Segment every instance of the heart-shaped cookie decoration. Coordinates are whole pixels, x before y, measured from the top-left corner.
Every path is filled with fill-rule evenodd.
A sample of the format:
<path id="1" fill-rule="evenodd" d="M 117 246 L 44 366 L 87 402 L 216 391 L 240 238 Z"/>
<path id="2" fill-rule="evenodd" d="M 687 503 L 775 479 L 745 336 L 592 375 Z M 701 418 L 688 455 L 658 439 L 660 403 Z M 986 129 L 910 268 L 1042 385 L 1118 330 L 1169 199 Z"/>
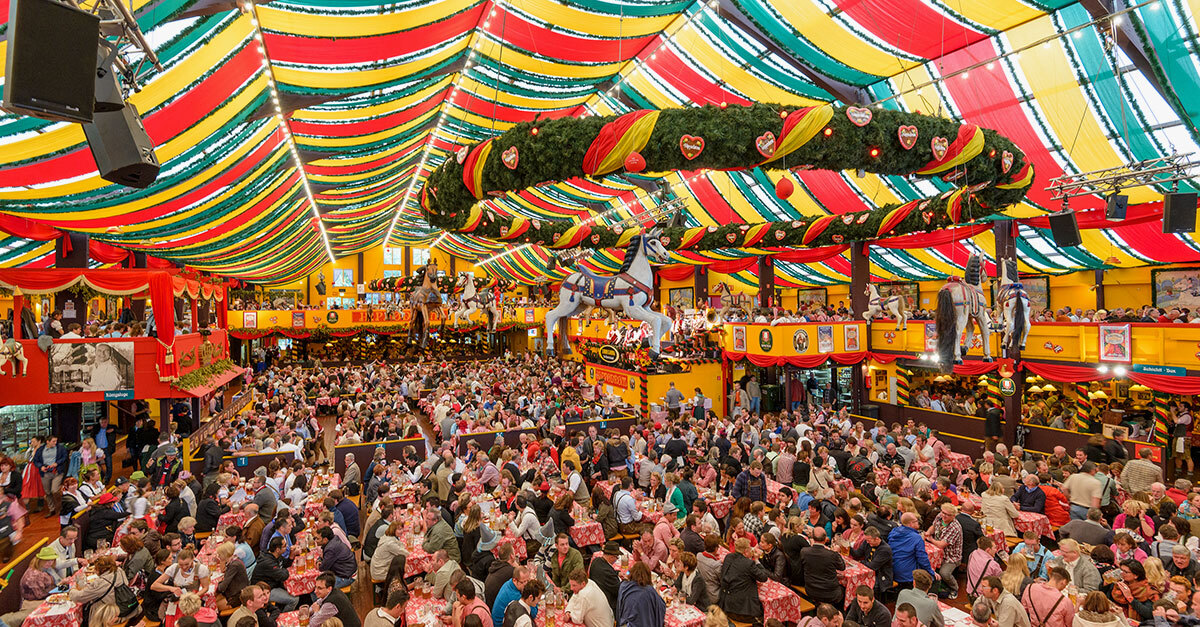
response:
<path id="1" fill-rule="evenodd" d="M 777 230 L 773 232 L 777 241 L 782 241 L 786 236 L 786 232 L 782 230 Z"/>
<path id="2" fill-rule="evenodd" d="M 737 241 L 739 235 L 735 232 L 730 232 L 725 235 L 725 239 L 731 244 Z"/>
<path id="3" fill-rule="evenodd" d="M 749 226 L 745 224 L 741 225 L 738 226 L 739 230 L 743 231 L 743 232 L 748 230 L 749 228 Z"/>
<path id="4" fill-rule="evenodd" d="M 659 238 L 660 244 L 664 246 L 664 247 L 669 246 L 672 240 L 669 236 L 664 236 Z"/>
<path id="5" fill-rule="evenodd" d="M 600 234 L 596 233 L 591 236 L 590 239 L 593 245 L 598 245 L 601 239 Z"/>
<path id="6" fill-rule="evenodd" d="M 1002 170 L 1004 173 L 1008 173 L 1012 167 L 1014 160 L 1014 154 L 1008 151 L 1004 151 L 1001 156 L 1001 160 Z"/>
<path id="7" fill-rule="evenodd" d="M 942 180 L 945 182 L 952 182 L 957 180 L 961 178 L 965 175 L 965 170 L 959 169 L 955 169 L 942 176 Z"/>
<path id="8" fill-rule="evenodd" d="M 919 136 L 919 132 L 917 127 L 909 125 L 901 125 L 897 130 L 897 134 L 899 142 L 905 150 L 911 150 L 915 145 Z"/>
<path id="9" fill-rule="evenodd" d="M 943 137 L 934 137 L 931 141 L 931 148 L 936 161 L 940 161 L 944 159 L 948 151 L 948 147 L 949 143 L 947 139 Z"/>
<path id="10" fill-rule="evenodd" d="M 862 107 L 848 107 L 846 110 L 846 115 L 849 120 L 858 127 L 862 127 L 870 123 L 873 117 L 872 111 L 870 109 Z"/>
<path id="11" fill-rule="evenodd" d="M 864 224 L 870 217 L 870 213 L 862 213 L 856 220 L 857 224 Z"/>
<path id="12" fill-rule="evenodd" d="M 501 226 L 499 230 L 500 237 L 502 238 L 506 237 L 509 230 L 508 226 Z"/>
<path id="13" fill-rule="evenodd" d="M 516 146 L 513 146 L 503 151 L 501 158 L 504 165 L 510 169 L 514 170 L 517 168 L 519 160 L 519 154 Z"/>
<path id="14" fill-rule="evenodd" d="M 922 211 L 921 215 L 925 224 L 930 224 L 934 216 L 934 212 L 930 211 Z"/>
<path id="15" fill-rule="evenodd" d="M 923 211 L 929 205 L 931 201 L 927 199 L 918 204 L 918 209 Z"/>
<path id="16" fill-rule="evenodd" d="M 757 138 L 755 142 L 757 150 L 765 157 L 771 158 L 775 153 L 776 149 L 776 137 L 774 133 L 769 130 Z"/>
<path id="17" fill-rule="evenodd" d="M 717 231 L 717 227 L 713 226 L 710 226 L 706 228 L 709 233 L 714 233 Z"/>
<path id="18" fill-rule="evenodd" d="M 803 226 L 804 222 L 797 220 L 795 220 L 791 222 L 792 229 L 793 228 L 799 228 Z"/>
<path id="19" fill-rule="evenodd" d="M 463 164 L 465 160 L 468 155 L 468 149 L 465 145 L 456 152 L 456 159 L 458 164 Z"/>
<path id="20" fill-rule="evenodd" d="M 680 150 L 683 156 L 688 160 L 692 160 L 701 154 L 705 147 L 704 139 L 700 137 L 685 134 L 680 137 L 679 144 Z"/>
<path id="21" fill-rule="evenodd" d="M 848 225 L 852 224 L 855 218 L 852 214 L 846 214 L 841 217 L 844 224 Z"/>
<path id="22" fill-rule="evenodd" d="M 618 224 L 612 227 L 613 232 L 618 235 L 619 235 L 623 232 L 624 228 L 622 225 Z"/>
<path id="23" fill-rule="evenodd" d="M 831 236 L 832 241 L 838 244 L 842 243 L 844 240 L 844 236 L 841 234 L 835 234 Z"/>

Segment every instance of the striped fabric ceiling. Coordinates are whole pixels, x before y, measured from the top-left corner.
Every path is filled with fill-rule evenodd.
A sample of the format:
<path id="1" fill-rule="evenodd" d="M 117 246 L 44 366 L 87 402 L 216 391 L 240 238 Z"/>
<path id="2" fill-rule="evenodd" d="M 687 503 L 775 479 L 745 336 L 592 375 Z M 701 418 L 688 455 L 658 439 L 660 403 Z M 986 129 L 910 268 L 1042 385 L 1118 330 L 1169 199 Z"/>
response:
<path id="1" fill-rule="evenodd" d="M 777 102 L 792 106 L 837 100 L 943 115 L 1000 130 L 1027 152 L 1039 175 L 1027 203 L 1007 211 L 1020 219 L 1060 208 L 1044 189 L 1050 177 L 1197 149 L 1200 109 L 1199 0 L 1153 0 L 1101 27 L 1087 26 L 1093 3 L 1064 0 L 397 0 L 276 0 L 239 8 L 200 0 L 132 0 L 136 17 L 165 66 L 132 95 L 164 165 L 157 182 L 145 191 L 112 186 L 99 178 L 79 126 L 0 114 L 0 212 L 86 233 L 101 241 L 251 281 L 276 284 L 305 275 L 328 261 L 327 247 L 338 257 L 382 245 L 430 245 L 476 260 L 493 273 L 527 283 L 563 275 L 546 250 L 532 246 L 513 251 L 473 236 L 433 232 L 420 218 L 415 199 L 424 177 L 458 147 L 502 132 L 518 121 L 720 103 Z M 662 184 L 687 201 L 687 223 L 702 225 L 841 213 L 928 194 L 944 184 L 845 172 L 764 173 L 710 172 L 568 181 L 489 201 L 499 212 L 558 221 L 601 213 L 604 223 L 632 218 L 652 202 L 644 188 Z M 1191 235 L 1168 236 L 1153 222 L 1084 232 L 1083 246 L 1059 250 L 1043 229 L 1022 225 L 1020 248 L 1024 271 L 1042 272 L 1200 260 L 1200 246 Z M 993 251 L 990 232 L 954 244 L 872 253 L 873 271 L 878 278 L 935 279 L 956 271 L 972 250 Z M 777 263 L 777 283 L 798 285 L 846 282 L 849 260 L 844 255 L 813 264 Z M 0 238 L 0 265 L 47 265 L 53 244 Z M 679 264 L 741 258 L 757 251 L 720 251 L 677 257 Z M 1165 188 L 1126 189 L 1133 204 L 1158 202 Z M 778 176 L 792 177 L 799 191 L 785 202 L 772 193 Z M 600 251 L 584 262 L 600 269 L 619 263 L 612 251 Z M 1071 207 L 1097 208 L 1100 198 L 1079 198 Z M 737 280 L 754 285 L 754 273 L 743 270 Z M 0 0 L 0 19 L 7 19 L 7 0 Z"/>

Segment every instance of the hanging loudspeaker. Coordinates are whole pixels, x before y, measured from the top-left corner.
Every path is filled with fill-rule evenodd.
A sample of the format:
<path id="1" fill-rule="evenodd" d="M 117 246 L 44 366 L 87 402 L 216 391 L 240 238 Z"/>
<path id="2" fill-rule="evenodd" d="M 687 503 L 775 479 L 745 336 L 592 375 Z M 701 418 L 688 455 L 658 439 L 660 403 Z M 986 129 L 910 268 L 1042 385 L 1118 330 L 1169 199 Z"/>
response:
<path id="1" fill-rule="evenodd" d="M 1163 206 L 1163 233 L 1189 233 L 1195 231 L 1196 223 L 1197 193 L 1172 193 L 1164 195 Z"/>
<path id="2" fill-rule="evenodd" d="M 1115 193 L 1108 196 L 1106 200 L 1106 219 L 1116 221 L 1124 220 L 1126 216 L 1128 201 L 1128 196 L 1119 193 Z"/>
<path id="3" fill-rule="evenodd" d="M 1066 247 L 1077 246 L 1081 244 L 1081 239 L 1078 227 L 1076 215 L 1073 211 L 1068 210 L 1063 212 L 1052 214 L 1048 216 L 1052 237 L 1055 244 L 1060 247 Z"/>

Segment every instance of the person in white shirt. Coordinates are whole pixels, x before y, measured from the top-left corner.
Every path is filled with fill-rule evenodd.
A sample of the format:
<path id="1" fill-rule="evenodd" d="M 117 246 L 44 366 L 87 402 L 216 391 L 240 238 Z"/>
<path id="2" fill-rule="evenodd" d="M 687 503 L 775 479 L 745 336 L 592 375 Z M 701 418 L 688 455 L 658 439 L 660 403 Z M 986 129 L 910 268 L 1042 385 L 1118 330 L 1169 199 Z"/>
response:
<path id="1" fill-rule="evenodd" d="M 390 592 L 387 598 L 386 606 L 374 609 L 365 617 L 362 623 L 363 627 L 390 627 L 399 623 L 399 619 L 403 614 L 408 595 L 405 591 L 396 589 Z"/>
<path id="2" fill-rule="evenodd" d="M 569 586 L 573 594 L 567 604 L 566 609 L 572 622 L 584 625 L 586 627 L 611 627 L 614 622 L 613 612 L 605 594 L 594 581 L 589 580 L 586 570 L 577 569 L 569 574 Z"/>
<path id="3" fill-rule="evenodd" d="M 79 332 L 81 328 L 80 324 L 76 323 L 71 323 L 68 327 L 68 331 L 62 335 L 59 339 L 81 339 L 82 337 Z"/>

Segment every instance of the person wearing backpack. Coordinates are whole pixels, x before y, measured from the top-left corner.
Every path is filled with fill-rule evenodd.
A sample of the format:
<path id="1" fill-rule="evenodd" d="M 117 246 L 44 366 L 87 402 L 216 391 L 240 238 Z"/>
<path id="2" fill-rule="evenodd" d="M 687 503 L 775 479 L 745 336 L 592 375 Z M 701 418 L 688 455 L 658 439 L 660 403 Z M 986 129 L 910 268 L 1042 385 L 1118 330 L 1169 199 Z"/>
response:
<path id="1" fill-rule="evenodd" d="M 76 603 L 84 604 L 85 625 L 100 625 L 95 619 L 96 610 L 103 604 L 108 603 L 117 605 L 121 616 L 128 616 L 137 611 L 138 603 L 136 595 L 128 586 L 128 581 L 124 572 L 118 568 L 113 556 L 105 555 L 96 559 L 94 563 L 96 577 L 79 588 L 72 587 L 69 593 L 70 600 Z M 129 608 L 132 600 L 132 609 Z"/>

